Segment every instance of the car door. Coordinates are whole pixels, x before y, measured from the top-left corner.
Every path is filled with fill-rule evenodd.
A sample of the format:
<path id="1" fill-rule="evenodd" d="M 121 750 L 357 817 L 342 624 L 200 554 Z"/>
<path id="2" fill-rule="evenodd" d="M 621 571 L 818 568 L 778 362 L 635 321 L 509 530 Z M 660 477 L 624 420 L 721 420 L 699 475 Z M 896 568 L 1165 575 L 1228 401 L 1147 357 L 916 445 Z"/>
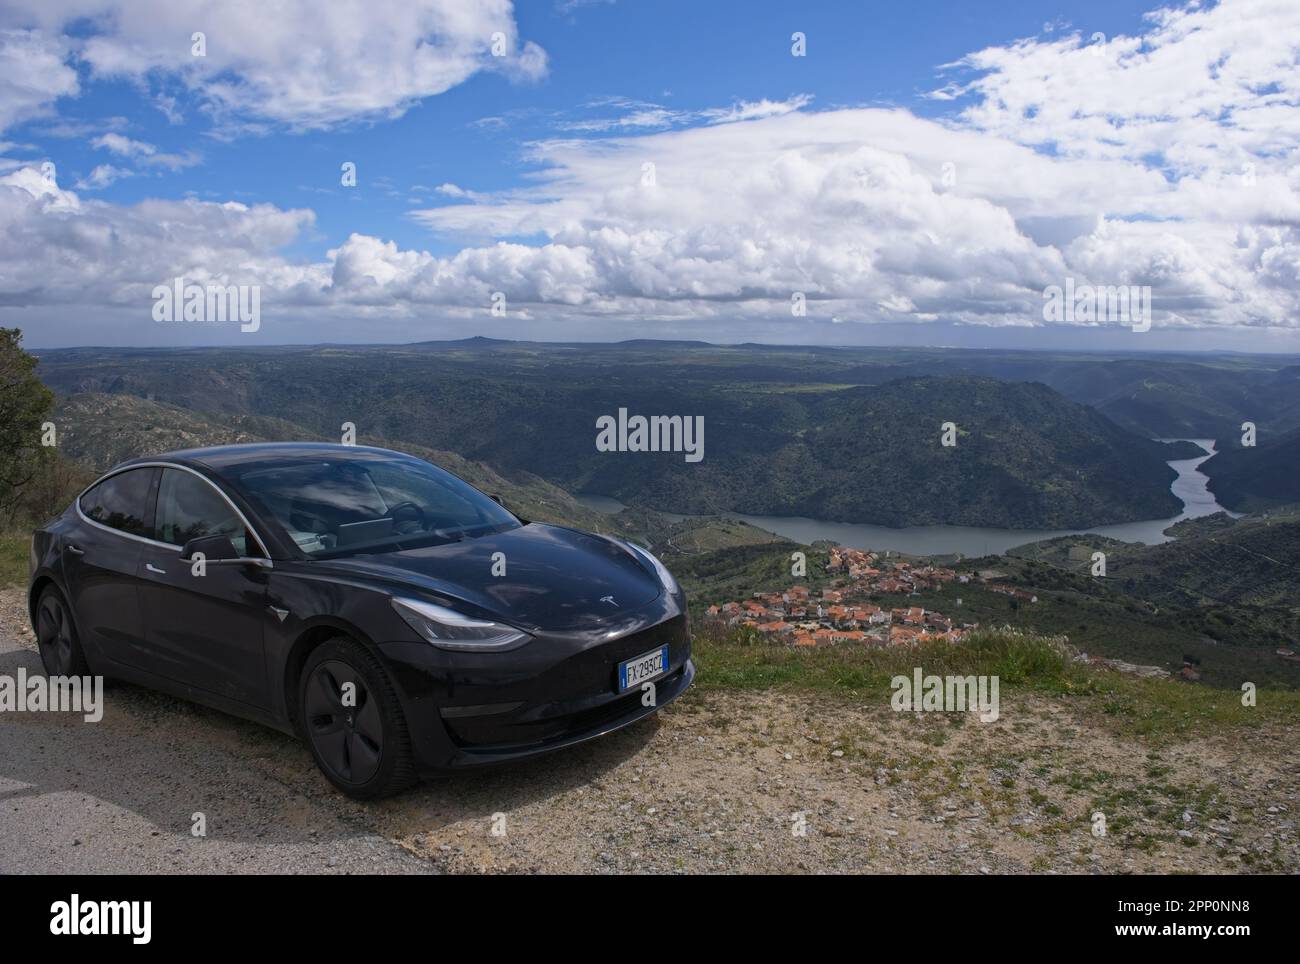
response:
<path id="1" fill-rule="evenodd" d="M 78 523 L 63 536 L 61 556 L 65 583 L 77 628 L 94 661 L 95 652 L 126 665 L 139 665 L 143 655 L 144 633 L 139 596 L 138 570 L 140 557 L 152 534 L 153 498 L 158 469 L 144 466 L 115 473 L 86 490 L 78 499 Z"/>
<path id="2" fill-rule="evenodd" d="M 161 470 L 154 519 L 157 546 L 146 546 L 139 561 L 140 592 L 151 671 L 189 686 L 255 706 L 267 707 L 269 692 L 263 649 L 263 628 L 268 611 L 266 570 L 251 564 L 208 562 L 202 567 L 180 560 L 181 548 L 191 539 L 216 535 L 228 535 L 242 556 L 260 557 L 265 554 L 242 517 L 211 481 L 188 469 L 166 467 Z"/>

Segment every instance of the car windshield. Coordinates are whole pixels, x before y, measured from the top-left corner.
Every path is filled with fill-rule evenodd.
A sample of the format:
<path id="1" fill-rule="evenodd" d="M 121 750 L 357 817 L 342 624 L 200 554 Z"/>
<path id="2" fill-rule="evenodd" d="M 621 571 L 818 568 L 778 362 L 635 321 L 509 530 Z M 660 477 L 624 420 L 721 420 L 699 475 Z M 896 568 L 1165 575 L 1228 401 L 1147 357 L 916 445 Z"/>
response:
<path id="1" fill-rule="evenodd" d="M 522 523 L 499 504 L 451 474 L 418 459 L 389 454 L 360 452 L 337 458 L 275 459 L 238 466 L 227 472 L 229 479 L 263 515 L 279 524 L 302 551 L 319 559 L 371 552 L 382 552 L 462 540 L 517 527 Z"/>

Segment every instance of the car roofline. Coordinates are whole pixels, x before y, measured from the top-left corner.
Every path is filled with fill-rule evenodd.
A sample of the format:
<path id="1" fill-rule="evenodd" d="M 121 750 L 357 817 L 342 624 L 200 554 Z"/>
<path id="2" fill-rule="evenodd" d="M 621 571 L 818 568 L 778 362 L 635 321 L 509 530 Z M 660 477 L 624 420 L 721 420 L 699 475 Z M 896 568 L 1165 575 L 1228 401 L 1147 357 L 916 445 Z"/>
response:
<path id="1" fill-rule="evenodd" d="M 172 462 L 195 468 L 201 467 L 219 475 L 226 466 L 255 461 L 254 455 L 290 455 L 301 453 L 306 460 L 312 452 L 345 454 L 350 453 L 382 454 L 406 459 L 417 458 L 408 453 L 376 446 L 366 446 L 314 441 L 295 441 L 291 442 L 262 442 L 240 443 L 175 450 L 129 459 L 113 466 L 113 470 L 160 460 Z M 248 459 L 232 459 L 228 457 L 246 453 Z"/>

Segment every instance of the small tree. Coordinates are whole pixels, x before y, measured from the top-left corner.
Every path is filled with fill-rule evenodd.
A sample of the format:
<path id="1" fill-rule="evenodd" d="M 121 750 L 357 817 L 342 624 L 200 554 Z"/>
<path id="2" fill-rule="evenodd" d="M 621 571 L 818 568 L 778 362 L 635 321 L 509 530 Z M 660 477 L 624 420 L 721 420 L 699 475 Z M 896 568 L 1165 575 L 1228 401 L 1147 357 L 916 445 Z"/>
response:
<path id="1" fill-rule="evenodd" d="M 43 449 L 32 478 L 23 488 L 13 514 L 36 524 L 41 524 L 53 518 L 68 506 L 74 497 L 95 479 L 95 473 L 82 465 L 57 453 L 52 449 Z"/>
<path id="2" fill-rule="evenodd" d="M 43 462 L 53 454 L 41 445 L 43 426 L 49 419 L 54 400 L 53 394 L 36 376 L 37 359 L 21 349 L 21 330 L 0 328 L 0 511 L 10 522 L 23 493 L 23 488 L 37 473 Z"/>

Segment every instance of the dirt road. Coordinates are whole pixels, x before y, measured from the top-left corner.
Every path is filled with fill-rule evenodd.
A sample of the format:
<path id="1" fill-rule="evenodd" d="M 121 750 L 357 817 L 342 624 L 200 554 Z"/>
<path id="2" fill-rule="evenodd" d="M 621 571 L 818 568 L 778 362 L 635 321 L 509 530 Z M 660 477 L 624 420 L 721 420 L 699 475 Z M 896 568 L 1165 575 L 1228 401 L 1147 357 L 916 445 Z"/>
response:
<path id="1" fill-rule="evenodd" d="M 1137 873 L 1300 870 L 1294 807 L 1300 784 L 1293 732 L 1252 730 L 1247 748 L 1238 737 L 1162 747 L 1116 735 L 1085 706 L 1055 699 L 1004 696 L 1001 720 L 986 725 L 962 714 L 895 715 L 884 698 L 868 708 L 825 695 L 777 691 L 747 693 L 694 691 L 651 720 L 599 741 L 522 766 L 436 781 L 379 804 L 358 804 L 340 796 L 319 776 L 304 745 L 262 727 L 133 687 L 111 687 L 102 723 L 49 713 L 0 714 L 0 872 L 338 872 L 732 872 Z M 16 590 L 0 593 L 0 675 L 40 668 Z M 206 815 L 207 837 L 191 836 L 193 814 Z M 1094 834 L 1095 812 L 1106 814 L 1107 835 Z"/>

